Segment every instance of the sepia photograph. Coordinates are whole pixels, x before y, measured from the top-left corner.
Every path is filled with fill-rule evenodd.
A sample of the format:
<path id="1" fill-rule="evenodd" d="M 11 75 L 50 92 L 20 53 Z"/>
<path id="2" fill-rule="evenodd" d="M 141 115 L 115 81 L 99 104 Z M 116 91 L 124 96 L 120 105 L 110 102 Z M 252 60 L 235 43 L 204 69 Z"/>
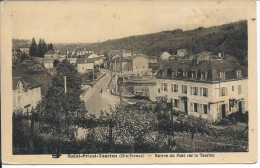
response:
<path id="1" fill-rule="evenodd" d="M 9 64 L 2 64 L 1 67 L 9 66 L 11 82 L 7 85 L 12 89 L 8 105 L 10 109 L 8 122 L 10 131 L 11 156 L 46 156 L 54 162 L 62 157 L 66 159 L 83 159 L 89 164 L 88 158 L 93 159 L 154 159 L 167 158 L 167 163 L 175 163 L 176 159 L 203 158 L 218 159 L 216 154 L 227 153 L 243 156 L 248 154 L 257 147 L 256 130 L 250 138 L 250 131 L 255 129 L 257 110 L 255 105 L 249 102 L 257 99 L 251 90 L 256 89 L 255 74 L 250 76 L 250 68 L 257 69 L 250 62 L 256 60 L 255 41 L 249 39 L 255 35 L 255 3 L 251 1 L 234 5 L 235 1 L 224 2 L 220 1 L 132 1 L 84 1 L 32 2 L 4 2 L 3 9 L 8 8 L 10 31 Z M 247 161 L 256 161 L 257 154 Z M 239 157 L 229 162 L 239 162 Z M 249 139 L 253 141 L 250 149 Z"/>

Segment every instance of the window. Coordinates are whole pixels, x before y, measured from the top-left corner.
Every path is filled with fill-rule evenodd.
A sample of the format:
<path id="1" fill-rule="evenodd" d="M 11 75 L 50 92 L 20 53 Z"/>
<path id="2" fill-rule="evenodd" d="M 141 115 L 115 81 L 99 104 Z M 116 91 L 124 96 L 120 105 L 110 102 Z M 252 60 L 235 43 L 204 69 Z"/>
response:
<path id="1" fill-rule="evenodd" d="M 198 112 L 198 104 L 197 103 L 193 103 L 193 112 Z"/>
<path id="2" fill-rule="evenodd" d="M 205 104 L 203 104 L 203 113 L 206 114 L 207 114 L 207 105 Z"/>
<path id="3" fill-rule="evenodd" d="M 158 88 L 158 93 L 160 93 L 160 88 Z"/>
<path id="4" fill-rule="evenodd" d="M 219 73 L 220 79 L 225 79 L 225 72 L 221 72 Z"/>
<path id="5" fill-rule="evenodd" d="M 242 86 L 240 85 L 238 85 L 238 94 L 241 94 L 242 92 Z"/>
<path id="6" fill-rule="evenodd" d="M 226 96 L 227 94 L 227 88 L 225 87 L 221 87 L 220 92 L 220 96 Z"/>
<path id="7" fill-rule="evenodd" d="M 234 91 L 234 86 L 232 86 L 232 91 Z"/>
<path id="8" fill-rule="evenodd" d="M 182 93 L 188 94 L 187 93 L 187 85 L 182 85 Z"/>
<path id="9" fill-rule="evenodd" d="M 171 91 L 174 92 L 178 92 L 178 85 L 176 84 L 172 84 L 171 87 Z"/>
<path id="10" fill-rule="evenodd" d="M 200 92 L 201 96 L 208 97 L 208 88 L 200 88 Z"/>
<path id="11" fill-rule="evenodd" d="M 198 95 L 198 87 L 191 87 L 191 94 L 194 95 Z"/>
<path id="12" fill-rule="evenodd" d="M 236 76 L 239 77 L 237 78 L 242 77 L 242 75 L 241 70 L 236 70 Z"/>
<path id="13" fill-rule="evenodd" d="M 145 66 L 142 67 L 145 68 Z"/>
<path id="14" fill-rule="evenodd" d="M 174 99 L 173 104 L 174 107 L 178 107 L 178 99 Z"/>
<path id="15" fill-rule="evenodd" d="M 162 83 L 161 86 L 161 90 L 164 91 L 168 91 L 168 88 L 167 83 Z"/>

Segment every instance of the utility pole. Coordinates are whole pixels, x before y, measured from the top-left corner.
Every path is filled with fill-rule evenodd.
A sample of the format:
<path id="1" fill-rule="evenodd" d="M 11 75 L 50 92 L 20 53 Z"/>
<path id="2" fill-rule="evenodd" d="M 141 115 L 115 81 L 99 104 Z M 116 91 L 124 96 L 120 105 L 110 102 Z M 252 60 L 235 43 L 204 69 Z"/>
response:
<path id="1" fill-rule="evenodd" d="M 64 76 L 64 87 L 65 95 L 67 91 L 66 80 L 66 76 Z"/>
<path id="2" fill-rule="evenodd" d="M 93 83 L 94 81 L 94 73 L 95 67 L 93 63 L 93 65 Z"/>

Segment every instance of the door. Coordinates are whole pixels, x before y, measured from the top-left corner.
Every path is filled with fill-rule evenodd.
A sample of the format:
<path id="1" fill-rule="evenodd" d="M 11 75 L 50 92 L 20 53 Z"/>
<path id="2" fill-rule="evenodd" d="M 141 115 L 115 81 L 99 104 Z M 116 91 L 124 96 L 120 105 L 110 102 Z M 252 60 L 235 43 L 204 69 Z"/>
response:
<path id="1" fill-rule="evenodd" d="M 222 118 L 225 118 L 226 116 L 226 111 L 225 104 L 222 104 Z"/>
<path id="2" fill-rule="evenodd" d="M 186 99 L 184 102 L 185 114 L 188 114 L 188 105 Z"/>
<path id="3" fill-rule="evenodd" d="M 242 101 L 239 101 L 239 113 L 242 113 Z"/>

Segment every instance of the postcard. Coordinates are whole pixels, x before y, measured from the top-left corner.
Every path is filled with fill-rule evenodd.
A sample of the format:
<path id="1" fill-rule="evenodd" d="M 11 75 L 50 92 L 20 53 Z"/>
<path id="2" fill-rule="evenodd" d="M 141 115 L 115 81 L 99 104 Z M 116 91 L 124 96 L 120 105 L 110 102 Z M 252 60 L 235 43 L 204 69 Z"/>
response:
<path id="1" fill-rule="evenodd" d="M 152 164 L 219 163 L 256 163 L 258 158 L 257 151 L 257 85 L 256 72 L 256 2 L 252 0 L 238 1 L 205 0 L 189 1 L 162 1 L 158 0 L 144 1 L 112 1 L 107 0 L 93 1 L 2 1 L 1 6 L 1 120 L 2 159 L 4 164 Z"/>

